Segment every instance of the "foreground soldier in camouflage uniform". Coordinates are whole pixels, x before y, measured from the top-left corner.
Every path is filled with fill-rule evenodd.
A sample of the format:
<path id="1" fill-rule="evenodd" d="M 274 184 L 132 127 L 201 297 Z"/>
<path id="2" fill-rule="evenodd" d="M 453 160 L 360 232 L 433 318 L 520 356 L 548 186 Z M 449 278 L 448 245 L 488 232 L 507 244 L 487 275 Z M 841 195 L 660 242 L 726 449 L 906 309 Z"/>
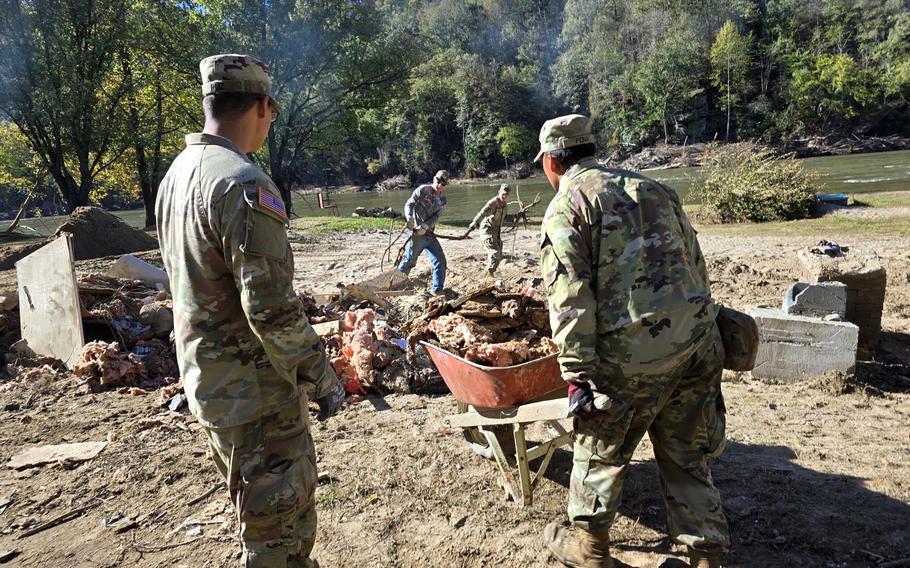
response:
<path id="1" fill-rule="evenodd" d="M 609 530 L 619 506 L 624 475 L 634 451 L 646 431 L 653 445 L 666 505 L 669 531 L 676 542 L 687 545 L 692 567 L 718 567 L 720 554 L 729 543 L 729 535 L 718 492 L 712 482 L 708 461 L 723 450 L 725 418 L 720 383 L 724 354 L 715 320 L 718 309 L 711 299 L 705 264 L 695 234 L 673 189 L 633 172 L 602 168 L 595 160 L 589 119 L 578 114 L 546 121 L 540 133 L 544 172 L 557 193 L 549 206 L 542 225 L 541 265 L 548 298 L 553 338 L 560 348 L 559 361 L 564 379 L 570 383 L 570 407 L 575 414 L 574 464 L 571 478 L 568 511 L 571 528 L 551 523 L 544 532 L 548 547 L 565 565 L 583 567 L 613 566 L 609 554 Z"/>
<path id="2" fill-rule="evenodd" d="M 226 480 L 240 523 L 244 566 L 254 568 L 315 567 L 310 557 L 316 530 L 314 492 L 317 478 L 314 449 L 308 426 L 307 399 L 316 399 L 322 419 L 338 411 L 345 394 L 323 351 L 321 342 L 304 315 L 302 304 L 292 288 L 293 261 L 286 233 L 288 218 L 280 194 L 270 179 L 245 155 L 260 148 L 280 107 L 270 96 L 271 76 L 266 65 L 248 55 L 217 55 L 200 62 L 206 119 L 204 132 L 186 136 L 187 148 L 176 158 L 160 185 L 156 208 L 162 257 L 173 289 L 176 343 L 179 365 L 191 411 L 205 429 L 216 465 Z"/>
<path id="3" fill-rule="evenodd" d="M 466 237 L 478 227 L 484 235 L 484 246 L 488 254 L 487 269 L 489 275 L 493 276 L 502 259 L 502 248 L 501 231 L 503 222 L 506 218 L 507 202 L 511 187 L 507 184 L 501 184 L 496 196 L 489 200 L 471 222 L 464 236 Z"/>

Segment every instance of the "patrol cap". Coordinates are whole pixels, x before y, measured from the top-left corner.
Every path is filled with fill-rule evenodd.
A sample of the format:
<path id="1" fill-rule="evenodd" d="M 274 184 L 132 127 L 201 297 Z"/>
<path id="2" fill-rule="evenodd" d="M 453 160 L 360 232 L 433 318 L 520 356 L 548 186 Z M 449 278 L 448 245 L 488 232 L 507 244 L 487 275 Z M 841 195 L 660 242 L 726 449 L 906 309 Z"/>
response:
<path id="1" fill-rule="evenodd" d="M 434 176 L 433 180 L 434 184 L 448 185 L 449 181 L 449 176 L 447 170 L 439 170 Z"/>
<path id="2" fill-rule="evenodd" d="M 545 122 L 540 130 L 539 139 L 541 146 L 540 150 L 534 160 L 536 162 L 546 153 L 557 150 L 594 142 L 594 137 L 591 130 L 590 118 L 576 113 L 551 119 Z"/>
<path id="3" fill-rule="evenodd" d="M 269 96 L 272 100 L 276 111 L 280 112 L 281 106 L 272 96 L 271 90 L 272 82 L 272 72 L 266 64 L 254 56 L 239 54 L 218 54 L 203 59 L 199 65 L 202 82 L 202 93 L 204 97 L 210 94 L 231 93 L 247 93 L 256 95 Z"/>
<path id="4" fill-rule="evenodd" d="M 508 184 L 501 184 L 498 191 L 505 191 L 506 193 L 510 193 L 511 189 L 510 185 Z"/>

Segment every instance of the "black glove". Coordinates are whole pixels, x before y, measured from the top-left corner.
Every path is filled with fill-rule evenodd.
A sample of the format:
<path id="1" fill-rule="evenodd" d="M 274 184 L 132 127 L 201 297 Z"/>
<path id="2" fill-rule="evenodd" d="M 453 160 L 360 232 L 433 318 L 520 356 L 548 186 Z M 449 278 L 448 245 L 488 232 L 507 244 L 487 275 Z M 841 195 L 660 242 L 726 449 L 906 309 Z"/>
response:
<path id="1" fill-rule="evenodd" d="M 569 411 L 581 418 L 591 419 L 603 414 L 613 406 L 613 401 L 605 394 L 593 391 L 589 383 L 585 382 L 581 382 L 569 381 Z"/>
<path id="2" fill-rule="evenodd" d="M 569 399 L 569 411 L 579 417 L 587 417 L 594 413 L 594 396 L 589 384 L 582 382 L 570 382 L 568 387 Z"/>
<path id="3" fill-rule="evenodd" d="M 345 401 L 346 393 L 342 383 L 336 379 L 333 389 L 326 395 L 315 400 L 320 410 L 317 415 L 317 419 L 321 421 L 325 420 L 334 415 L 339 411 Z"/>

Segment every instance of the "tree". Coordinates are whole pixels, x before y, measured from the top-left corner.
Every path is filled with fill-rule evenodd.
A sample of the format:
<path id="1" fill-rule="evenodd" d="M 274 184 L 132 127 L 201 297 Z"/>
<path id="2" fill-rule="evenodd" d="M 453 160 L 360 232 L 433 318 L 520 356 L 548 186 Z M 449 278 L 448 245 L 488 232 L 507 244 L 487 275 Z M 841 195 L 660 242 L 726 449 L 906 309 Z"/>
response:
<path id="1" fill-rule="evenodd" d="M 128 20 L 131 36 L 146 38 L 140 42 L 131 42 L 122 46 L 119 60 L 126 87 L 125 107 L 126 115 L 123 142 L 132 151 L 128 153 L 141 194 L 145 213 L 145 227 L 152 228 L 156 225 L 155 204 L 158 188 L 171 160 L 182 148 L 182 134 L 200 127 L 199 89 L 196 71 L 198 61 L 206 55 L 205 30 L 198 20 L 202 17 L 195 12 L 161 0 L 137 0 L 131 7 Z"/>
<path id="2" fill-rule="evenodd" d="M 203 4 L 212 14 L 211 22 L 219 27 L 223 49 L 255 53 L 271 66 L 273 74 L 273 92 L 285 108 L 269 133 L 266 155 L 262 157 L 287 206 L 291 211 L 291 186 L 307 175 L 322 179 L 325 156 L 343 133 L 337 126 L 350 118 L 347 114 L 354 110 L 381 106 L 388 98 L 392 84 L 407 77 L 424 50 L 409 27 L 407 10 L 392 3 L 352 2 L 341 0 L 263 0 L 252 2 L 244 0 L 206 0 Z"/>
<path id="3" fill-rule="evenodd" d="M 793 73 L 790 84 L 790 96 L 795 116 L 809 126 L 819 127 L 857 117 L 861 108 L 874 100 L 868 77 L 849 54 L 821 54 L 817 56 L 803 52 L 797 55 L 793 64 Z"/>
<path id="4" fill-rule="evenodd" d="M 740 96 L 745 89 L 752 40 L 751 35 L 744 36 L 740 35 L 732 21 L 727 20 L 718 33 L 710 50 L 710 56 L 712 67 L 711 81 L 714 86 L 724 90 L 723 99 L 727 117 L 726 124 L 725 140 L 729 141 L 732 110 L 733 106 L 739 101 Z"/>
<path id="5" fill-rule="evenodd" d="M 0 79 L 0 108 L 20 129 L 56 183 L 69 211 L 88 203 L 95 179 L 121 157 L 125 147 L 118 136 L 123 124 L 123 101 L 127 86 L 123 76 L 119 74 L 118 55 L 123 44 L 127 41 L 125 20 L 129 4 L 124 0 L 4 0 L 2 23 L 0 27 L 0 65 L 8 70 Z"/>
<path id="6" fill-rule="evenodd" d="M 662 127 L 664 142 L 669 144 L 669 134 L 668 125 L 670 121 L 676 122 L 678 115 L 687 108 L 687 103 L 699 90 L 698 71 L 704 55 L 699 49 L 698 43 L 691 30 L 681 26 L 679 30 L 671 32 L 664 40 L 660 41 L 635 70 L 634 83 L 637 91 L 643 97 L 646 116 L 649 122 L 658 124 Z"/>
<path id="7" fill-rule="evenodd" d="M 526 127 L 520 124 L 516 124 L 512 123 L 499 129 L 495 138 L 499 146 L 499 150 L 503 157 L 514 162 L 529 158 L 532 153 L 532 149 L 534 145 L 535 139 L 534 133 Z"/>

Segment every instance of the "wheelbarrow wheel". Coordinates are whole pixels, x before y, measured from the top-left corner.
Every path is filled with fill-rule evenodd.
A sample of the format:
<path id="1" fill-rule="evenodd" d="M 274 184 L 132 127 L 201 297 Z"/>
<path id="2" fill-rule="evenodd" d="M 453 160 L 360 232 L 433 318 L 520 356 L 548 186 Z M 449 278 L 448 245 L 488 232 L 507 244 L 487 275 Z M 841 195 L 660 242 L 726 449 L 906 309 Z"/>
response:
<path id="1" fill-rule="evenodd" d="M 478 427 L 464 427 L 463 434 L 467 443 L 473 452 L 485 459 L 493 460 L 494 456 L 493 449 L 484 435 Z M 510 464 L 514 462 L 515 447 L 512 429 L 508 426 L 493 426 L 487 427 L 496 437 L 498 442 Z M 467 411 L 467 405 L 458 402 L 458 411 L 463 413 Z"/>

